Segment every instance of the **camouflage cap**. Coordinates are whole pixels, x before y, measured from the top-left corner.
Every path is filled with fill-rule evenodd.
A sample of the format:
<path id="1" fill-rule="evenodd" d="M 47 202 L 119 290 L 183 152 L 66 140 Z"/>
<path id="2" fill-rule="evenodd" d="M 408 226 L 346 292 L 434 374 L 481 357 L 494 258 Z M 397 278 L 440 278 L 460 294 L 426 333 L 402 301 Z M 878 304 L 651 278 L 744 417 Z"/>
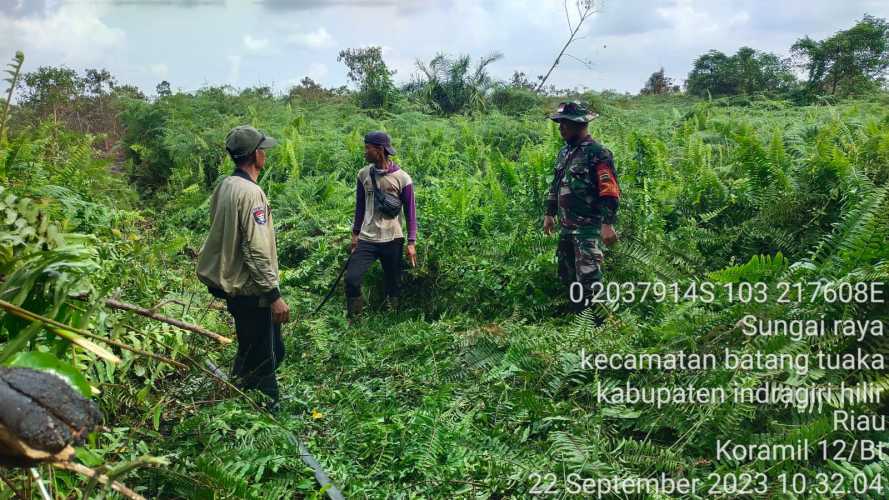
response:
<path id="1" fill-rule="evenodd" d="M 242 158 L 247 156 L 259 149 L 267 149 L 275 146 L 278 142 L 274 138 L 267 136 L 253 127 L 248 125 L 244 125 L 233 128 L 228 134 L 225 139 L 225 145 L 226 149 L 233 158 Z"/>
<path id="2" fill-rule="evenodd" d="M 588 122 L 598 117 L 598 113 L 590 112 L 585 105 L 578 101 L 567 101 L 559 104 L 559 106 L 555 113 L 548 117 L 554 121 L 567 120 L 584 123 Z"/>

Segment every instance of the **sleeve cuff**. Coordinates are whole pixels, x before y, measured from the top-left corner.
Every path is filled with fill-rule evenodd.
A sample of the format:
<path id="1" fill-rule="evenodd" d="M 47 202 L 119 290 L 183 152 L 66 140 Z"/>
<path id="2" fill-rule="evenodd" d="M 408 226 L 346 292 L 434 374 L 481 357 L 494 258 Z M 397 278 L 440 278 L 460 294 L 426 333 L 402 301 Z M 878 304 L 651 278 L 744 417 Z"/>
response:
<path id="1" fill-rule="evenodd" d="M 271 290 L 262 294 L 263 298 L 267 300 L 270 304 L 275 301 L 281 297 L 280 291 L 278 287 L 276 287 Z"/>
<path id="2" fill-rule="evenodd" d="M 548 216 L 552 217 L 556 215 L 557 210 L 557 206 L 555 204 L 551 203 L 547 203 L 545 207 L 545 215 Z"/>

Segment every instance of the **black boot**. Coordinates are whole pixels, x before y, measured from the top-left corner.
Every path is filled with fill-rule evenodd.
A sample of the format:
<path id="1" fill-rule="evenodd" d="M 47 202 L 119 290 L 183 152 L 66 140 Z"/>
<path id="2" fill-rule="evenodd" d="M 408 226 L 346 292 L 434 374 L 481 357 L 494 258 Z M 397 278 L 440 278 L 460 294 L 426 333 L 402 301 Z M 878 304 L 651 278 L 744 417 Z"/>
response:
<path id="1" fill-rule="evenodd" d="M 397 296 L 389 296 L 387 299 L 388 307 L 389 311 L 394 313 L 398 311 L 400 302 L 400 298 Z"/>
<path id="2" fill-rule="evenodd" d="M 264 404 L 264 408 L 269 414 L 276 415 L 280 410 L 280 399 L 270 399 Z"/>
<path id="3" fill-rule="evenodd" d="M 363 299 L 362 295 L 357 297 L 347 297 L 347 316 L 350 325 L 357 321 L 362 313 L 363 309 Z"/>

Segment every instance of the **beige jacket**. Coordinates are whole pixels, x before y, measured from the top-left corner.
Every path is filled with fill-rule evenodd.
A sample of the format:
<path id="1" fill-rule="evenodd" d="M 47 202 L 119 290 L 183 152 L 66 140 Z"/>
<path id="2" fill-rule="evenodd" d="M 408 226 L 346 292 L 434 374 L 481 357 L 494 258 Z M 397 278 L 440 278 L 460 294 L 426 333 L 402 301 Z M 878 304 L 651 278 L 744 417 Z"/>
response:
<path id="1" fill-rule="evenodd" d="M 268 305 L 280 296 L 276 244 L 270 205 L 263 190 L 242 171 L 236 170 L 234 174 L 224 179 L 214 191 L 210 204 L 210 231 L 198 255 L 197 272 L 199 279 L 209 287 L 221 290 L 228 296 L 261 296 L 261 304 Z"/>
<path id="2" fill-rule="evenodd" d="M 395 218 L 388 218 L 379 213 L 375 213 L 373 187 L 370 171 L 374 167 L 372 163 L 359 170 L 357 177 L 358 182 L 363 186 L 365 195 L 364 210 L 364 215 L 358 236 L 360 240 L 375 242 L 387 242 L 400 238 L 404 238 L 403 225 L 404 214 L 402 210 Z M 400 195 L 404 188 L 412 184 L 412 179 L 404 170 L 399 169 L 384 175 L 377 175 L 377 184 L 381 190 L 396 196 Z"/>

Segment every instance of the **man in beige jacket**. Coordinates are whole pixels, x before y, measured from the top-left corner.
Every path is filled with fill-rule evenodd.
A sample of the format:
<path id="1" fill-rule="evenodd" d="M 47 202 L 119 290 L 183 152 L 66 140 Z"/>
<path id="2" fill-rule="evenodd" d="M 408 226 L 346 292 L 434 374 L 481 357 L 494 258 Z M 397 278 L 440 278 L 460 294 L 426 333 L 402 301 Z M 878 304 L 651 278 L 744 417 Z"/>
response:
<path id="1" fill-rule="evenodd" d="M 290 310 L 279 292 L 278 269 L 275 235 L 269 203 L 257 180 L 266 160 L 266 150 L 277 144 L 276 140 L 249 126 L 240 126 L 231 130 L 226 137 L 226 149 L 236 165 L 235 172 L 221 182 L 212 195 L 210 207 L 210 231 L 198 256 L 197 275 L 213 295 L 226 300 L 228 310 L 234 318 L 238 344 L 232 375 L 244 388 L 260 390 L 271 398 L 270 407 L 276 407 L 279 395 L 275 372 L 284 357 L 284 347 L 281 335 L 281 324 L 289 321 Z"/>

